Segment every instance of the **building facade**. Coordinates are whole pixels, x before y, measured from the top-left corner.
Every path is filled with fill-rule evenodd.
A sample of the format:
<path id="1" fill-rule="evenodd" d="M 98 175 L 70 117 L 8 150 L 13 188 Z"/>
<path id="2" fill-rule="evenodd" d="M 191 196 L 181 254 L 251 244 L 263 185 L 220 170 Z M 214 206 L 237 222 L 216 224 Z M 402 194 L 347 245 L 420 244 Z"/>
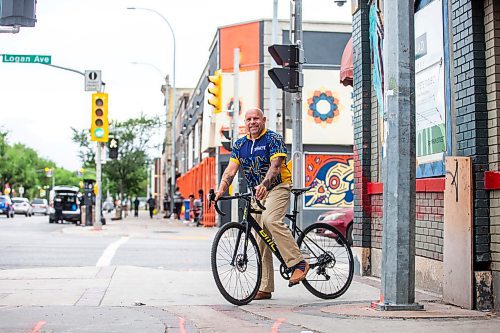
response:
<path id="1" fill-rule="evenodd" d="M 500 57 L 500 2 L 491 0 L 478 1 L 466 0 L 430 0 L 415 2 L 415 84 L 417 164 L 415 249 L 416 255 L 416 286 L 442 295 L 445 301 L 468 308 L 487 310 L 500 307 L 500 246 L 498 136 Z M 382 57 L 385 27 L 383 17 L 383 1 L 379 0 L 353 2 L 354 115 L 355 157 L 355 207 L 354 244 L 361 274 L 380 276 L 381 264 L 383 185 L 381 166 L 384 142 L 384 89 Z"/>

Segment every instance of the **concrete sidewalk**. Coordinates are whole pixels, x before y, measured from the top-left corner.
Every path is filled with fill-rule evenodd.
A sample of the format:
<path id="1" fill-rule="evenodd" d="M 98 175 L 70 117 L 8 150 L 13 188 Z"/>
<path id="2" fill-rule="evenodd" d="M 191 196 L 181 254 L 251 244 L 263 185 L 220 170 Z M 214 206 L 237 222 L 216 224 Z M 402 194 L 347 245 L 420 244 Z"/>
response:
<path id="1" fill-rule="evenodd" d="M 348 291 L 338 299 L 332 300 L 318 299 L 301 286 L 288 288 L 286 281 L 279 277 L 279 272 L 275 271 L 276 289 L 271 300 L 251 302 L 248 306 L 236 307 L 226 302 L 217 289 L 210 270 L 171 270 L 130 266 L 81 267 L 60 267 L 4 270 L 0 271 L 0 322 L 16 313 L 38 313 L 55 309 L 75 309 L 69 311 L 94 311 L 91 316 L 100 311 L 123 311 L 140 307 L 155 311 L 160 309 L 172 314 L 172 318 L 186 318 L 191 328 L 188 332 L 234 332 L 235 327 L 242 327 L 241 332 L 269 332 L 269 329 L 257 329 L 255 324 L 264 321 L 271 324 L 286 321 L 287 325 L 281 327 L 285 332 L 297 332 L 297 327 L 316 332 L 350 331 L 361 330 L 365 332 L 389 332 L 393 331 L 418 332 L 434 330 L 456 332 L 499 332 L 500 320 L 495 314 L 467 310 L 441 303 L 437 296 L 417 291 L 417 301 L 425 306 L 425 311 L 382 312 L 371 309 L 370 302 L 380 297 L 380 283 L 377 279 L 355 277 Z M 211 242 L 218 228 L 196 228 L 175 220 L 170 220 L 157 217 L 151 219 L 143 213 L 139 218 L 130 217 L 117 221 L 109 221 L 99 232 L 90 227 L 68 226 L 61 231 L 65 234 L 81 237 L 110 237 L 110 243 L 116 241 L 116 237 L 168 239 L 200 241 L 206 249 L 206 257 L 198 260 L 208 260 Z M 221 323 L 228 323 L 223 330 Z"/>

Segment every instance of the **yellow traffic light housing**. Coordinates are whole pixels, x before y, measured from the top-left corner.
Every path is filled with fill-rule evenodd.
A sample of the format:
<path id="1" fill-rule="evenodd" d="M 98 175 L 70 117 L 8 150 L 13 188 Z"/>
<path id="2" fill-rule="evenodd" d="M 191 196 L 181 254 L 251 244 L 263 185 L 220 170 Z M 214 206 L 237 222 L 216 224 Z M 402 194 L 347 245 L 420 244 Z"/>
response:
<path id="1" fill-rule="evenodd" d="M 214 72 L 214 75 L 208 76 L 208 81 L 213 84 L 208 88 L 208 92 L 213 96 L 207 101 L 209 105 L 213 106 L 213 113 L 220 113 L 222 110 L 222 73 L 219 69 Z"/>
<path id="2" fill-rule="evenodd" d="M 109 134 L 108 109 L 108 93 L 92 93 L 92 120 L 90 132 L 92 141 L 103 142 L 107 142 Z"/>

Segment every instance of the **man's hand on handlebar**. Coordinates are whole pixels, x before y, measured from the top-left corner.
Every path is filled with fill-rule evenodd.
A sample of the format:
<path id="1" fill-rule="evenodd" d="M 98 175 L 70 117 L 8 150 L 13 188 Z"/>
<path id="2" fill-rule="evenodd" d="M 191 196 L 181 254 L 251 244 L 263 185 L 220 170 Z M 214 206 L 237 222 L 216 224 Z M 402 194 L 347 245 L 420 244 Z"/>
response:
<path id="1" fill-rule="evenodd" d="M 257 200 L 261 200 L 264 199 L 267 194 L 267 188 L 263 185 L 261 184 L 255 187 L 255 197 Z"/>

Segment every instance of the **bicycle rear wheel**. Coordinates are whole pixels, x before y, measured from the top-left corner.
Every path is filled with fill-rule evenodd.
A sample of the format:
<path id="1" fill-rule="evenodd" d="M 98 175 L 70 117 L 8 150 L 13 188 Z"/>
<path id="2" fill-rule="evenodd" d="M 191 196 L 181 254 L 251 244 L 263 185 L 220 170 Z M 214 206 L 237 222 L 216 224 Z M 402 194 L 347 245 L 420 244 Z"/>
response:
<path id="1" fill-rule="evenodd" d="M 310 269 L 303 283 L 307 290 L 317 297 L 325 299 L 333 299 L 338 297 L 345 293 L 349 287 L 352 281 L 354 269 L 352 252 L 348 243 L 341 233 L 332 226 L 322 223 L 315 223 L 306 228 L 303 233 L 299 238 L 297 243 L 306 260 L 309 260 Z"/>
<path id="2" fill-rule="evenodd" d="M 244 252 L 245 244 L 245 226 L 239 223 L 232 222 L 223 226 L 216 235 L 212 246 L 211 257 L 212 271 L 217 287 L 225 299 L 231 303 L 237 305 L 243 305 L 247 304 L 254 299 L 260 285 L 262 270 L 260 253 L 254 236 L 249 232 L 248 237 L 249 241 L 246 247 L 246 256 Z"/>

